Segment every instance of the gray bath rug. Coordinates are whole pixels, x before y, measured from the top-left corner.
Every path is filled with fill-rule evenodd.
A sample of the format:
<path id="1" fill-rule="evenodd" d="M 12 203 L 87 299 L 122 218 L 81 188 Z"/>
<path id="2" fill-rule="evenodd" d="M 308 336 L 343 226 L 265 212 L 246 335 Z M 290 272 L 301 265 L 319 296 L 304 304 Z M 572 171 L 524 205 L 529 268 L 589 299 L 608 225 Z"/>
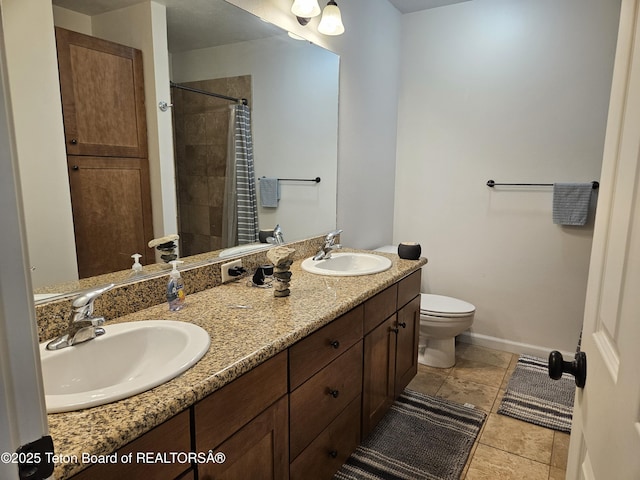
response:
<path id="1" fill-rule="evenodd" d="M 570 433 L 576 384 L 574 378 L 569 374 L 565 374 L 558 380 L 551 379 L 548 374 L 548 361 L 533 356 L 521 355 L 518 361 L 514 372 L 510 379 L 499 409 L 498 413 L 555 430 Z"/>
<path id="2" fill-rule="evenodd" d="M 458 480 L 465 465 L 474 442 L 486 417 L 484 412 L 439 398 L 430 396 L 409 390 L 405 390 L 372 432 L 349 458 L 333 479 L 344 480 L 383 479 L 392 480 Z"/>

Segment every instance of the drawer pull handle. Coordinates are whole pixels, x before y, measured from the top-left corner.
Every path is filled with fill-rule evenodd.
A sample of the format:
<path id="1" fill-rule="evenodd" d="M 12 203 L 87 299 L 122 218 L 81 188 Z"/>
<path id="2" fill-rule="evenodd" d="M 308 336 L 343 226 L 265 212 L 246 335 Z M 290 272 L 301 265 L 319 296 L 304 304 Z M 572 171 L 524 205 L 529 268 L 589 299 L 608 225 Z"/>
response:
<path id="1" fill-rule="evenodd" d="M 337 340 L 333 341 L 329 344 L 335 349 L 338 349 L 340 346 L 340 342 Z"/>
<path id="2" fill-rule="evenodd" d="M 406 328 L 407 325 L 406 322 L 399 322 L 398 325 L 403 328 Z"/>
<path id="3" fill-rule="evenodd" d="M 334 398 L 338 398 L 339 394 L 339 392 L 340 391 L 336 390 L 329 389 L 329 395 L 330 395 Z"/>
<path id="4" fill-rule="evenodd" d="M 338 452 L 335 450 L 333 450 L 329 452 L 329 456 L 332 458 L 336 458 L 338 456 Z"/>

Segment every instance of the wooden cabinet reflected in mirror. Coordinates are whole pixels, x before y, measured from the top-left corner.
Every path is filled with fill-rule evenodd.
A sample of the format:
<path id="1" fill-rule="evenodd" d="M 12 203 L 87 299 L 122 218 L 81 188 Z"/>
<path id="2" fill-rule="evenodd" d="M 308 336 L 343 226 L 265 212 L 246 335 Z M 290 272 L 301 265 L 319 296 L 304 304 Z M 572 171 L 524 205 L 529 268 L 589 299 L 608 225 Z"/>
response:
<path id="1" fill-rule="evenodd" d="M 154 259 L 146 244 L 152 237 L 151 201 L 149 175 L 142 64 L 142 54 L 139 50 L 56 27 L 56 39 L 69 178 L 79 278 L 85 278 L 130 268 L 132 253 L 141 253 L 144 265 Z"/>

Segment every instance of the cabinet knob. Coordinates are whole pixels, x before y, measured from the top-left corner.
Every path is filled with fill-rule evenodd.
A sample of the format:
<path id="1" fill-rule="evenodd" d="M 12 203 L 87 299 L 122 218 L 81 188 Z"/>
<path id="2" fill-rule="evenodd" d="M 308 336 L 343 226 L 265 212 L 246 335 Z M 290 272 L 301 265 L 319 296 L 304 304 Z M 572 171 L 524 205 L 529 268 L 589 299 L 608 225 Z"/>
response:
<path id="1" fill-rule="evenodd" d="M 338 456 L 338 452 L 335 450 L 333 450 L 329 452 L 329 456 L 332 458 L 336 458 Z"/>
<path id="2" fill-rule="evenodd" d="M 73 138 L 70 141 L 70 142 L 72 145 L 76 145 L 78 143 L 77 139 Z"/>
<path id="3" fill-rule="evenodd" d="M 399 322 L 398 325 L 399 326 L 403 328 L 406 328 L 407 325 L 406 322 Z"/>
<path id="4" fill-rule="evenodd" d="M 74 165 L 73 164 L 72 169 L 75 171 L 79 170 L 79 166 L 78 165 Z"/>
<path id="5" fill-rule="evenodd" d="M 337 340 L 333 341 L 329 344 L 335 349 L 338 349 L 340 346 L 340 342 Z"/>
<path id="6" fill-rule="evenodd" d="M 397 334 L 398 332 L 399 334 L 399 328 L 391 328 L 391 331 Z"/>
<path id="7" fill-rule="evenodd" d="M 329 389 L 329 395 L 330 395 L 334 398 L 338 398 L 339 394 L 339 391 L 337 390 Z"/>

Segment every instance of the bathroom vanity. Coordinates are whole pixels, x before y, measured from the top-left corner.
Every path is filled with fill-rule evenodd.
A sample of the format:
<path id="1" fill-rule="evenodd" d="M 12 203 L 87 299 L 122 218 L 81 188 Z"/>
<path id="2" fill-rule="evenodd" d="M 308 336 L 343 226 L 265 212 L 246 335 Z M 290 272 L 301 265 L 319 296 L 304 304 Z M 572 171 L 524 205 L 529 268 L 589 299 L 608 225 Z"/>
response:
<path id="1" fill-rule="evenodd" d="M 303 271 L 298 260 L 292 266 L 292 296 L 274 299 L 272 289 L 249 288 L 245 281 L 229 283 L 188 296 L 186 309 L 170 313 L 163 304 L 114 319 L 119 322 L 167 319 L 187 321 L 202 326 L 211 336 L 211 348 L 195 366 L 167 383 L 124 400 L 84 410 L 49 415 L 50 431 L 59 460 L 54 467 L 57 479 L 157 478 L 188 479 L 196 478 L 257 478 L 290 479 L 330 478 L 374 426 L 417 372 L 420 268 L 427 260 L 408 261 L 391 254 L 382 254 L 392 259 L 392 268 L 379 274 L 337 278 L 316 275 Z M 82 460 L 92 455 L 92 463 L 106 462 L 89 466 Z M 96 365 L 97 371 L 109 365 Z"/>

